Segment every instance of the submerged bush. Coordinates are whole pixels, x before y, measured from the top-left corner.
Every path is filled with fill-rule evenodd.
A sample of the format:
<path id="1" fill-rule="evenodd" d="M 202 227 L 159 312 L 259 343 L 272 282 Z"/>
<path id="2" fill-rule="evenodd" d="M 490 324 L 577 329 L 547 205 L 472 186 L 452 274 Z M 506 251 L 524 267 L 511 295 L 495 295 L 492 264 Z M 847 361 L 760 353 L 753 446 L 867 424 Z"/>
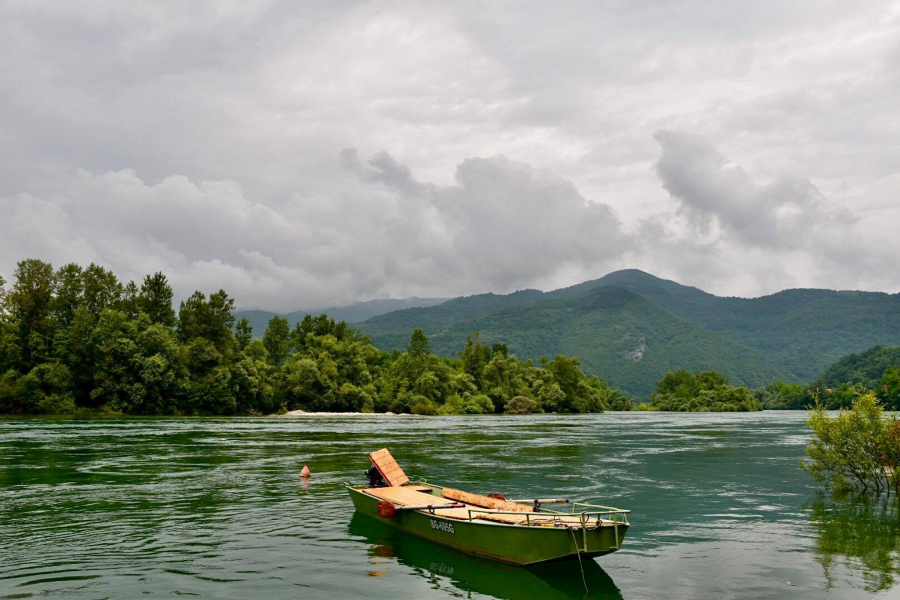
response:
<path id="1" fill-rule="evenodd" d="M 891 465 L 897 463 L 900 450 L 897 446 L 900 439 L 900 425 L 895 417 L 885 417 L 875 394 L 870 392 L 858 395 L 852 402 L 852 410 L 841 410 L 837 416 L 831 417 L 824 406 L 819 403 L 811 410 L 807 422 L 813 433 L 813 437 L 807 445 L 806 452 L 810 460 L 801 464 L 802 468 L 817 480 L 827 484 L 836 490 L 848 490 L 855 489 L 879 493 L 892 487 L 898 491 L 896 473 L 891 473 Z"/>
<path id="2" fill-rule="evenodd" d="M 654 410 L 669 411 L 706 412 L 757 411 L 762 410 L 762 403 L 745 387 L 731 386 L 725 376 L 715 371 L 698 372 L 694 374 L 682 369 L 666 374 L 657 386 L 657 392 L 651 396 L 651 405 Z"/>
<path id="3" fill-rule="evenodd" d="M 505 407 L 504 412 L 508 414 L 521 415 L 525 415 L 540 412 L 540 406 L 532 400 L 524 396 L 517 396 L 507 403 Z"/>
<path id="4" fill-rule="evenodd" d="M 489 414 L 494 412 L 494 407 L 490 398 L 483 394 L 477 394 L 470 397 L 464 404 L 462 412 L 465 414 Z"/>

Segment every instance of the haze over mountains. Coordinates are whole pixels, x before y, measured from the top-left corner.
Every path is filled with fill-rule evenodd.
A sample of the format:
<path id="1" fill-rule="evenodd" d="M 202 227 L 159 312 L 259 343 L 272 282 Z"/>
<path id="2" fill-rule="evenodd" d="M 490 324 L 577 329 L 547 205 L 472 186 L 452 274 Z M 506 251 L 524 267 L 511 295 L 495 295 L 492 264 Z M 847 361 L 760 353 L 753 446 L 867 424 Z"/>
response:
<path id="1" fill-rule="evenodd" d="M 405 349 L 413 328 L 423 328 L 435 353 L 455 357 L 470 333 L 480 332 L 485 343 L 503 342 L 522 359 L 562 354 L 581 358 L 585 370 L 601 377 L 637 399 L 647 399 L 664 373 L 679 368 L 722 371 L 733 382 L 757 387 L 778 379 L 808 383 L 820 375 L 827 367 L 846 354 L 865 350 L 877 344 L 900 344 L 900 295 L 871 292 L 795 289 L 757 298 L 720 297 L 636 270 L 621 270 L 596 280 L 553 291 L 525 290 L 505 295 L 483 294 L 444 301 L 437 299 L 412 299 L 401 309 L 392 300 L 360 308 L 347 319 L 343 309 L 324 310 L 333 317 L 353 321 L 380 349 Z M 268 321 L 262 311 L 255 311 L 255 322 Z M 255 326 L 256 335 L 263 334 L 265 323 Z M 368 310 L 370 318 L 359 322 Z"/>

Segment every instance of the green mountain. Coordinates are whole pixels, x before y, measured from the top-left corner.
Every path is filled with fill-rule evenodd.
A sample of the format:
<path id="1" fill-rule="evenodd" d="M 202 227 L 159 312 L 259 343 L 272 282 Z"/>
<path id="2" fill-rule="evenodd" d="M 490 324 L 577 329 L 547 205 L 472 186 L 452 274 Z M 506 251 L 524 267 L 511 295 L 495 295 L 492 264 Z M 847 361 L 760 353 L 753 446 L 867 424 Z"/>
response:
<path id="1" fill-rule="evenodd" d="M 601 286 L 580 294 L 506 308 L 457 321 L 436 329 L 427 330 L 433 351 L 450 357 L 463 345 L 469 332 L 480 331 L 487 343 L 502 342 L 508 344 L 510 351 L 525 360 L 560 354 L 579 357 L 586 372 L 597 374 L 628 394 L 646 400 L 664 374 L 679 367 L 694 370 L 717 370 L 725 374 L 732 383 L 756 386 L 777 379 L 793 379 L 790 373 L 760 354 L 696 325 L 679 318 L 638 294 L 622 288 Z M 386 349 L 406 347 L 409 333 L 393 332 L 379 335 L 371 326 L 373 322 L 392 321 L 397 318 L 395 313 L 361 324 L 362 328 L 378 346 Z M 435 317 L 415 321 L 429 328 L 441 320 Z M 425 311 L 400 311 L 410 317 Z M 443 318 L 447 318 L 447 312 L 435 311 Z"/>
<path id="2" fill-rule="evenodd" d="M 876 346 L 858 354 L 854 353 L 843 357 L 826 370 L 812 385 L 819 389 L 838 388 L 845 384 L 852 386 L 861 384 L 871 389 L 878 388 L 885 370 L 891 366 L 900 367 L 900 347 L 882 346 Z"/>
<path id="3" fill-rule="evenodd" d="M 281 316 L 287 319 L 292 327 L 308 314 L 316 316 L 324 313 L 338 321 L 343 320 L 349 323 L 357 323 L 377 316 L 411 307 L 431 307 L 446 302 L 447 298 L 422 298 L 415 297 L 406 299 L 379 299 L 351 304 L 347 306 L 295 311 L 288 313 L 280 313 L 254 309 L 238 310 L 233 313 L 238 321 L 245 316 L 253 328 L 254 337 L 261 338 L 265 332 L 269 321 L 275 315 Z"/>
<path id="4" fill-rule="evenodd" d="M 900 340 L 900 294 L 812 289 L 792 289 L 757 298 L 716 297 L 701 290 L 658 278 L 640 271 L 632 270 L 613 273 L 588 285 L 616 285 L 638 293 L 685 320 L 698 324 L 733 341 L 759 351 L 791 372 L 802 381 L 810 381 L 844 355 L 865 350 L 875 345 L 896 345 Z"/>
<path id="5" fill-rule="evenodd" d="M 762 384 L 779 378 L 788 381 L 811 381 L 842 356 L 878 345 L 900 343 L 900 295 L 866 292 L 796 289 L 754 299 L 720 297 L 636 270 L 625 270 L 567 288 L 546 292 L 526 290 L 507 295 L 485 294 L 453 299 L 437 306 L 405 309 L 375 317 L 357 325 L 382 349 L 404 348 L 413 329 L 420 326 L 429 336 L 436 351 L 451 356 L 468 334 L 479 330 L 487 343 L 502 341 L 523 358 L 536 358 L 560 353 L 581 358 L 587 371 L 607 379 L 610 384 L 645 398 L 666 369 L 719 369 L 735 383 Z M 630 291 L 629 300 L 601 310 L 601 304 Z"/>

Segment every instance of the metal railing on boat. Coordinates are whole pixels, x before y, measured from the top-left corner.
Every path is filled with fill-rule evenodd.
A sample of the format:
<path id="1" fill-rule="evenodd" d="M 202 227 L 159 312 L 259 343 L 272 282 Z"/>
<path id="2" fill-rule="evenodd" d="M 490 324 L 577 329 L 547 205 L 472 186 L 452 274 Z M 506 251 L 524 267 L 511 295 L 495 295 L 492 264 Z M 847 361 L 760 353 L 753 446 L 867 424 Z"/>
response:
<path id="1" fill-rule="evenodd" d="M 525 522 L 508 523 L 513 526 L 546 526 L 548 516 L 551 520 L 550 525 L 556 527 L 565 527 L 571 531 L 573 526 L 567 525 L 560 520 L 553 522 L 553 518 L 559 519 L 568 515 L 578 515 L 582 536 L 582 552 L 587 552 L 587 532 L 591 519 L 596 518 L 596 528 L 607 526 L 612 528 L 614 537 L 614 544 L 616 549 L 620 548 L 619 531 L 619 525 L 629 525 L 627 515 L 632 511 L 611 507 L 581 503 L 572 503 L 572 513 L 547 510 L 540 512 L 522 512 L 475 508 L 467 506 L 468 520 L 473 521 L 473 513 L 477 515 L 512 515 L 525 518 Z M 577 511 L 578 507 L 596 510 L 589 510 Z M 604 520 L 611 523 L 608 525 L 603 525 Z"/>
<path id="2" fill-rule="evenodd" d="M 528 512 L 508 511 L 486 508 L 466 507 L 468 514 L 468 520 L 471 521 L 479 515 L 508 515 L 525 518 L 524 525 L 529 526 L 542 526 L 547 522 L 547 518 L 560 517 L 570 515 L 576 515 L 580 517 L 581 526 L 585 526 L 595 517 L 599 524 L 603 521 L 611 521 L 613 526 L 621 524 L 629 525 L 627 516 L 632 511 L 618 508 L 582 503 L 572 503 L 572 513 L 544 509 L 540 512 Z M 596 510 L 577 511 L 578 507 Z M 515 524 L 522 525 L 521 521 Z M 477 514 L 474 518 L 472 513 Z M 531 523 L 534 517 L 535 522 Z"/>

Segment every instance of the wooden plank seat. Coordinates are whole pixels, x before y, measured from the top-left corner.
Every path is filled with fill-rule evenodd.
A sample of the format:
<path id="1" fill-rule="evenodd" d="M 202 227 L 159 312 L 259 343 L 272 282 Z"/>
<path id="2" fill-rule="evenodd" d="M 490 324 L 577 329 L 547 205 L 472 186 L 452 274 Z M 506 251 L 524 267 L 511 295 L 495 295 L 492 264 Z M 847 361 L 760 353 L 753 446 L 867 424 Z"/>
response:
<path id="1" fill-rule="evenodd" d="M 379 472 L 386 483 L 392 487 L 401 486 L 409 482 L 409 479 L 405 473 L 390 453 L 387 448 L 384 448 L 369 454 L 369 458 Z"/>
<path id="2" fill-rule="evenodd" d="M 448 502 L 438 496 L 424 493 L 408 487 L 382 487 L 378 488 L 370 488 L 365 490 L 366 493 L 391 502 L 398 505 L 412 506 L 448 504 Z"/>

